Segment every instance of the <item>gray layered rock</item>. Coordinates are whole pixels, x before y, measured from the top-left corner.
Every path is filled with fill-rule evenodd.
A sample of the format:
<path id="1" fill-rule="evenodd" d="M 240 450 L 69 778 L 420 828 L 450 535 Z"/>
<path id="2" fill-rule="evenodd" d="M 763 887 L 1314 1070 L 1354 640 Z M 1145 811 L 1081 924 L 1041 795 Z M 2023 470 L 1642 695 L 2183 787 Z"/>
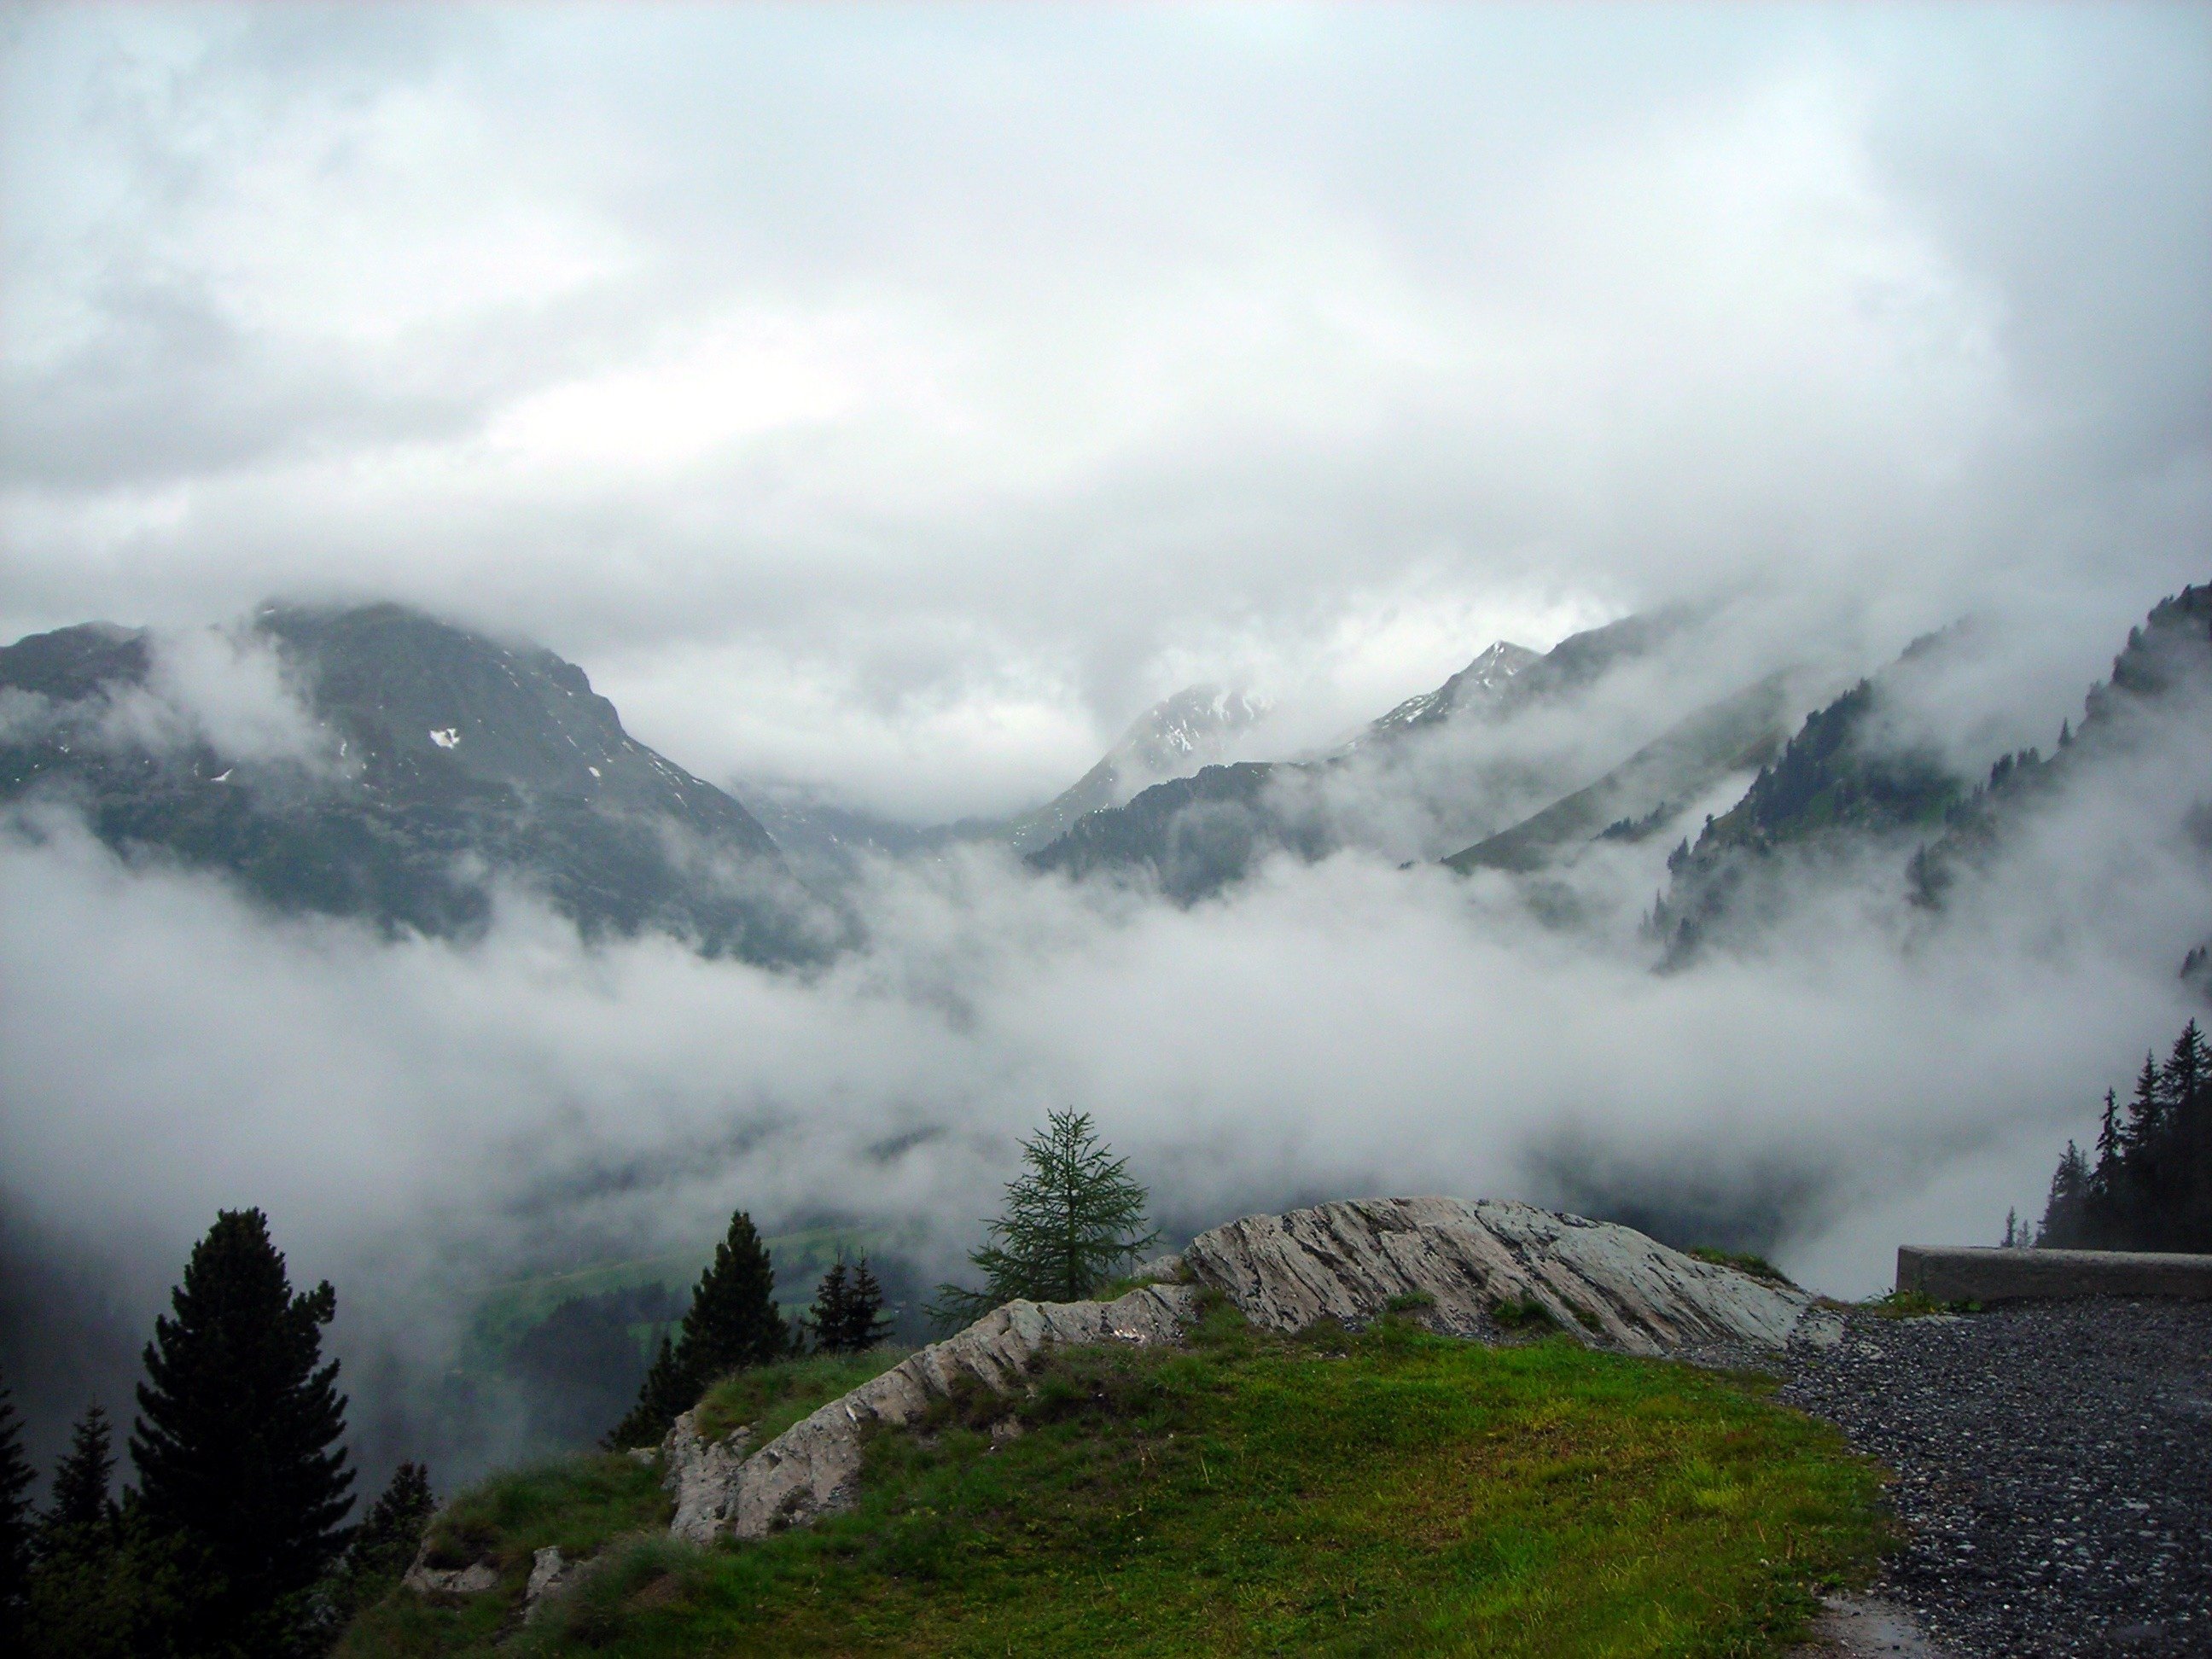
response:
<path id="1" fill-rule="evenodd" d="M 526 1621 L 533 1620 L 547 1601 L 580 1582 L 591 1565 L 588 1559 L 568 1560 L 558 1547 L 550 1546 L 536 1550 L 522 1607 Z"/>
<path id="2" fill-rule="evenodd" d="M 663 1442 L 664 1487 L 676 1493 L 676 1505 L 671 1529 L 676 1537 L 702 1542 L 714 1535 L 736 1492 L 750 1445 L 750 1427 L 740 1427 L 722 1440 L 708 1442 L 697 1431 L 696 1408 L 680 1414 Z"/>
<path id="3" fill-rule="evenodd" d="M 687 1413 L 663 1445 L 670 1480 L 680 1495 L 672 1534 L 702 1545 L 720 1534 L 754 1540 L 850 1504 L 856 1492 L 864 1436 L 872 1425 L 900 1426 L 915 1421 L 933 1403 L 969 1385 L 1006 1397 L 1022 1387 L 1031 1359 L 1043 1349 L 1121 1342 L 1142 1345 L 1176 1341 L 1195 1314 L 1196 1292 L 1185 1287 L 1154 1285 L 1134 1291 L 1110 1303 L 1009 1304 L 944 1341 L 928 1346 L 888 1371 L 818 1410 L 752 1454 L 701 1442 Z"/>
<path id="4" fill-rule="evenodd" d="M 469 1595 L 483 1594 L 497 1588 L 498 1571 L 490 1562 L 479 1561 L 455 1569 L 441 1569 L 427 1565 L 427 1543 L 402 1580 L 403 1587 L 418 1594 Z"/>
<path id="5" fill-rule="evenodd" d="M 1255 1324 L 1282 1331 L 1299 1330 L 1326 1316 L 1357 1328 L 1399 1303 L 1440 1333 L 1495 1340 L 1505 1328 L 1498 1311 L 1537 1306 L 1564 1331 L 1589 1344 L 1648 1356 L 1711 1346 L 1783 1347 L 1795 1337 L 1829 1340 L 1841 1327 L 1804 1291 L 1689 1257 L 1630 1229 L 1509 1201 L 1423 1197 L 1337 1202 L 1282 1215 L 1247 1218 L 1200 1235 L 1181 1255 L 1181 1267 L 1195 1282 L 1218 1289 Z"/>
<path id="6" fill-rule="evenodd" d="M 1248 1218 L 1200 1235 L 1184 1252 L 1149 1261 L 1138 1275 L 1155 1281 L 1109 1303 L 1012 1303 L 818 1410 L 754 1452 L 743 1430 L 722 1443 L 706 1443 L 687 1412 L 662 1444 L 666 1483 L 678 1496 L 672 1534 L 702 1545 L 720 1536 L 754 1540 L 849 1504 L 857 1491 L 864 1437 L 872 1426 L 902 1427 L 966 1387 L 1007 1398 L 1022 1389 L 1034 1358 L 1046 1349 L 1111 1343 L 1176 1343 L 1195 1319 L 1200 1294 L 1216 1289 L 1258 1326 L 1287 1332 L 1328 1317 L 1358 1328 L 1397 1309 L 1443 1334 L 1495 1341 L 1506 1331 L 1500 1310 L 1539 1309 L 1564 1331 L 1590 1346 L 1651 1356 L 1708 1348 L 1780 1348 L 1793 1340 L 1834 1341 L 1842 1327 L 1805 1291 L 1686 1256 L 1627 1228 L 1510 1202 L 1430 1197 L 1339 1202 L 1282 1215 Z M 993 1432 L 994 1446 L 1014 1437 L 1010 1426 Z"/>

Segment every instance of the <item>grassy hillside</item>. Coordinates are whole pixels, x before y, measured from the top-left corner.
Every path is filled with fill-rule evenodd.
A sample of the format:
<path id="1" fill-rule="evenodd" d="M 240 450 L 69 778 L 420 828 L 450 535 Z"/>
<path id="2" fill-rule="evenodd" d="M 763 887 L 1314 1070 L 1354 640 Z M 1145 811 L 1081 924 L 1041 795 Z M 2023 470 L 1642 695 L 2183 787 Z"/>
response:
<path id="1" fill-rule="evenodd" d="M 922 1433 L 882 1434 L 870 1447 L 862 1500 L 853 1512 L 756 1544 L 692 1551 L 669 1542 L 657 1472 L 617 1457 L 591 1456 L 502 1477 L 462 1498 L 436 1523 L 433 1549 L 447 1564 L 494 1559 L 503 1573 L 497 1592 L 441 1607 L 401 1593 L 362 1617 L 341 1649 L 348 1659 L 501 1654 L 569 1655 L 1479 1653 L 1488 1655 L 1748 1655 L 1779 1652 L 1810 1605 L 1810 1586 L 1863 1573 L 1880 1547 L 1876 1474 L 1827 1428 L 1769 1403 L 1762 1381 L 1593 1352 L 1558 1336 L 1498 1350 L 1435 1337 L 1397 1319 L 1358 1335 L 1325 1327 L 1292 1339 L 1261 1334 L 1218 1307 L 1187 1350 L 1090 1350 L 1056 1356 L 1017 1406 L 984 1397 L 944 1407 Z M 741 1380 L 713 1415 L 773 1427 L 851 1385 L 869 1364 L 814 1362 Z M 595 1577 L 526 1628 L 516 1617 L 532 1550 L 605 1554 Z"/>

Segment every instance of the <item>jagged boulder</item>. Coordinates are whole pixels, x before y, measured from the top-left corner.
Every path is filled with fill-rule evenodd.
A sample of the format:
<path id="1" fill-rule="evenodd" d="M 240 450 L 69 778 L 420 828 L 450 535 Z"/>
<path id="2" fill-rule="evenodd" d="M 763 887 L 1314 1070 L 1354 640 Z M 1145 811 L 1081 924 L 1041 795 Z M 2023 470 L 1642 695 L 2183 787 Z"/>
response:
<path id="1" fill-rule="evenodd" d="M 1010 1303 L 947 1340 L 927 1346 L 888 1371 L 818 1410 L 746 1457 L 740 1448 L 702 1443 L 686 1413 L 663 1446 L 669 1480 L 680 1495 L 672 1534 L 700 1544 L 720 1535 L 753 1540 L 849 1504 L 856 1490 L 864 1434 L 872 1425 L 899 1426 L 917 1419 L 933 1403 L 970 1385 L 1005 1396 L 1019 1388 L 1033 1356 L 1046 1348 L 1116 1342 L 1143 1344 L 1176 1341 L 1195 1315 L 1196 1292 L 1188 1287 L 1151 1285 L 1109 1303 Z"/>
<path id="2" fill-rule="evenodd" d="M 1841 1325 L 1805 1291 L 1685 1255 L 1628 1228 L 1508 1201 L 1420 1197 L 1336 1202 L 1285 1214 L 1246 1218 L 1200 1235 L 1178 1258 L 1149 1267 L 1219 1290 L 1254 1323 L 1281 1331 L 1300 1330 L 1325 1316 L 1360 1328 L 1397 1304 L 1442 1333 L 1492 1340 L 1532 1305 L 1583 1342 L 1648 1356 L 1717 1346 L 1780 1348 L 1794 1339 L 1831 1340 Z"/>

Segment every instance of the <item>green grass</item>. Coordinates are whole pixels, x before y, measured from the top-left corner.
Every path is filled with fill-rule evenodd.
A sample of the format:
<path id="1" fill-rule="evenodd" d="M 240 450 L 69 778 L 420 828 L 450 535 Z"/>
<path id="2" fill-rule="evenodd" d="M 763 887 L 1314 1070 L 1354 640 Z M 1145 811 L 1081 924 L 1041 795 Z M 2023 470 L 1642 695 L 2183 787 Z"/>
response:
<path id="1" fill-rule="evenodd" d="M 1944 1302 L 1935 1300 L 1917 1290 L 1894 1290 L 1863 1304 L 1868 1311 L 1884 1318 L 1900 1319 L 1942 1315 L 1979 1313 L 1982 1310 L 1978 1301 Z"/>
<path id="2" fill-rule="evenodd" d="M 763 1444 L 817 1409 L 900 1363 L 910 1351 L 886 1346 L 857 1354 L 823 1354 L 733 1373 L 711 1387 L 698 1404 L 696 1426 L 705 1440 L 719 1440 L 742 1424 L 754 1426 L 754 1445 Z"/>
<path id="3" fill-rule="evenodd" d="M 919 1430 L 875 1437 L 855 1510 L 756 1544 L 690 1551 L 640 1532 L 643 1511 L 601 1501 L 592 1523 L 610 1547 L 598 1577 L 526 1631 L 513 1625 L 519 1579 L 475 1607 L 430 1608 L 399 1597 L 357 1625 L 342 1651 L 351 1659 L 491 1654 L 601 1654 L 634 1656 L 869 1654 L 1462 1654 L 1492 1656 L 1747 1656 L 1780 1653 L 1802 1627 L 1814 1587 L 1862 1577 L 1883 1544 L 1876 1473 L 1827 1428 L 1770 1402 L 1766 1380 L 1594 1352 L 1559 1335 L 1497 1349 L 1437 1337 L 1395 1317 L 1356 1334 L 1328 1325 L 1294 1339 L 1259 1334 L 1218 1306 L 1184 1350 L 1091 1349 L 1054 1356 L 1015 1406 L 985 1396 L 945 1403 Z M 504 1564 L 556 1523 L 516 1491 L 482 1510 L 516 1517 L 494 1546 Z M 990 1419 L 1012 1410 L 1026 1431 L 993 1449 Z"/>
<path id="4" fill-rule="evenodd" d="M 1796 1283 L 1762 1256 L 1752 1253 L 1730 1251 L 1711 1247 L 1697 1247 L 1686 1253 L 1696 1259 L 1711 1264 L 1730 1267 L 1753 1277 L 1793 1288 Z"/>

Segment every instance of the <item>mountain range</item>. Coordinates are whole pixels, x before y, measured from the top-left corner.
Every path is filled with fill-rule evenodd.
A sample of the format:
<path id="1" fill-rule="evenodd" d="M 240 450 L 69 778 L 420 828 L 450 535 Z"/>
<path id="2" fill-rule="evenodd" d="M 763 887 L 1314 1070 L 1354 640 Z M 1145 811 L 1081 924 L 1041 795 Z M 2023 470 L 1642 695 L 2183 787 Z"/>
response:
<path id="1" fill-rule="evenodd" d="M 1664 835 L 1701 801 L 1716 815 L 1675 848 L 1649 923 L 1671 963 L 1770 910 L 1789 890 L 1792 859 L 1893 846 L 1925 905 L 2002 841 L 2008 820 L 2118 738 L 2134 712 L 2206 677 L 2212 589 L 2193 587 L 2154 610 L 2056 753 L 2006 756 L 1984 782 L 1961 776 L 1931 750 L 1897 744 L 1877 714 L 1962 647 L 1960 629 L 1930 636 L 1789 727 L 1805 681 L 1785 668 L 1669 704 L 1649 686 L 1707 653 L 1704 617 L 1684 609 L 1643 614 L 1572 635 L 1543 653 L 1498 641 L 1434 690 L 1405 701 L 1329 750 L 1297 759 L 1220 761 L 1261 729 L 1267 705 L 1237 690 L 1195 685 L 1146 711 L 1085 776 L 1043 805 L 1010 820 L 916 827 L 774 789 L 752 792 L 760 813 L 636 741 L 578 666 L 535 646 L 501 641 L 398 605 L 265 605 L 239 629 L 209 631 L 216 656 L 270 665 L 301 718 L 281 742 L 197 715 L 175 639 L 99 622 L 0 647 L 0 803 L 76 808 L 98 838 L 128 859 L 219 871 L 276 910 L 363 918 L 386 930 L 465 937 L 485 927 L 503 883 L 533 890 L 590 937 L 653 930 L 767 964 L 820 959 L 854 936 L 832 890 L 866 857 L 927 857 L 963 842 L 1007 844 L 1038 872 L 1138 881 L 1183 904 L 1222 893 L 1274 854 L 1312 862 L 1345 848 L 1516 878 L 1571 869 L 1592 851 Z"/>

